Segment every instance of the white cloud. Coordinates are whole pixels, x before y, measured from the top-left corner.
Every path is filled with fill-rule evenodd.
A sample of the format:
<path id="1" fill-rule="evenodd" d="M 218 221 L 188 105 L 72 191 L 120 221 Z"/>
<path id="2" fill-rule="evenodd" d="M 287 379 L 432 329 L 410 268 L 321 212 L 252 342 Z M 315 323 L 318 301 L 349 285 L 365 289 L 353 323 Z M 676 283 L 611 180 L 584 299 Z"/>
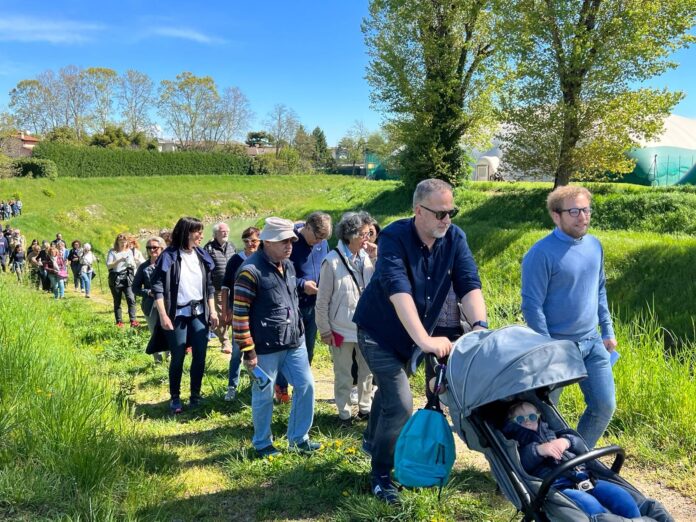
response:
<path id="1" fill-rule="evenodd" d="M 193 29 L 181 27 L 158 27 L 150 29 L 148 33 L 151 35 L 167 37 L 188 40 L 207 45 L 213 45 L 225 43 L 225 40 L 215 37 L 207 35 L 199 31 Z"/>
<path id="2" fill-rule="evenodd" d="M 45 42 L 55 44 L 71 44 L 85 42 L 93 39 L 94 34 L 105 28 L 99 24 L 67 20 L 52 20 L 21 16 L 0 16 L 0 41 L 33 42 Z"/>

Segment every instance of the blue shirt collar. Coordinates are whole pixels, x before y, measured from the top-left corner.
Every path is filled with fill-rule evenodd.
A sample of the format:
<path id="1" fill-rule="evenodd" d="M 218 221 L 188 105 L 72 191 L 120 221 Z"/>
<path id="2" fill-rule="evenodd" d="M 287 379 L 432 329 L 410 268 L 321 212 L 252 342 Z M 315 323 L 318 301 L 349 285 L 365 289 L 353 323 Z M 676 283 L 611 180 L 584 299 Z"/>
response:
<path id="1" fill-rule="evenodd" d="M 339 240 L 338 244 L 342 252 L 348 260 L 353 260 L 355 256 L 350 250 L 346 244 L 341 240 Z M 363 260 L 367 253 L 362 249 L 360 249 L 357 255 L 359 257 Z"/>
<path id="2" fill-rule="evenodd" d="M 436 238 L 433 244 L 432 248 L 428 248 L 428 246 L 423 242 L 418 234 L 418 231 L 415 225 L 415 216 L 410 219 L 410 227 L 415 241 L 418 246 L 428 252 L 436 250 L 442 243 L 444 238 Z"/>
<path id="3" fill-rule="evenodd" d="M 572 237 L 561 230 L 560 228 L 556 227 L 553 232 L 554 236 L 563 242 L 575 244 L 579 244 L 583 241 L 584 236 L 578 239 Z"/>

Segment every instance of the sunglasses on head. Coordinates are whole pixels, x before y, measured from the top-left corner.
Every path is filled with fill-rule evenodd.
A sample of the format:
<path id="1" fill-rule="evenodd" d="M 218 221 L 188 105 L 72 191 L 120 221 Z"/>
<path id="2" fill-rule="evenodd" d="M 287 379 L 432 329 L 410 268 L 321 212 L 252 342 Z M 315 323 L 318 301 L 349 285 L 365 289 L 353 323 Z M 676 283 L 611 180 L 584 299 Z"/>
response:
<path id="1" fill-rule="evenodd" d="M 536 413 L 531 413 L 527 415 L 518 415 L 514 417 L 513 416 L 514 423 L 515 422 L 520 425 L 524 424 L 526 422 L 536 422 L 540 419 L 540 415 Z"/>
<path id="2" fill-rule="evenodd" d="M 448 210 L 439 210 L 437 211 L 429 208 L 421 204 L 420 206 L 426 210 L 434 214 L 437 220 L 443 220 L 447 215 L 451 219 L 455 217 L 458 213 L 459 209 L 455 207 L 455 208 Z"/>

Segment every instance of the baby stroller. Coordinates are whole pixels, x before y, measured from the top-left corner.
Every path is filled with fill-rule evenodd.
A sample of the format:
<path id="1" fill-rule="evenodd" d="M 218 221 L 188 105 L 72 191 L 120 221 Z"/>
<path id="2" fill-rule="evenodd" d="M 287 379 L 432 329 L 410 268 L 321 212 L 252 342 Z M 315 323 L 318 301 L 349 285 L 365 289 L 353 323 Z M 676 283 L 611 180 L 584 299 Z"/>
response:
<path id="1" fill-rule="evenodd" d="M 557 469 L 543 481 L 526 473 L 521 464 L 516 441 L 507 439 L 500 430 L 506 419 L 509 406 L 514 401 L 525 401 L 535 404 L 553 431 L 570 429 L 549 398 L 550 391 L 578 382 L 587 376 L 579 348 L 574 342 L 551 339 L 522 326 L 510 326 L 496 331 L 480 330 L 463 335 L 455 344 L 449 357 L 446 374 L 447 390 L 441 397 L 443 403 L 447 405 L 456 431 L 470 449 L 483 453 L 488 460 L 492 473 L 502 492 L 523 515 L 522 521 L 617 522 L 630 519 L 611 514 L 589 516 L 552 484 L 564 473 L 581 464 L 587 467 L 596 478 L 612 482 L 625 488 L 636 500 L 642 516 L 630 520 L 669 522 L 674 520 L 659 502 L 647 498 L 618 474 L 625 458 L 623 449 L 615 445 L 589 451 L 559 465 Z M 616 455 L 610 469 L 595 458 Z"/>

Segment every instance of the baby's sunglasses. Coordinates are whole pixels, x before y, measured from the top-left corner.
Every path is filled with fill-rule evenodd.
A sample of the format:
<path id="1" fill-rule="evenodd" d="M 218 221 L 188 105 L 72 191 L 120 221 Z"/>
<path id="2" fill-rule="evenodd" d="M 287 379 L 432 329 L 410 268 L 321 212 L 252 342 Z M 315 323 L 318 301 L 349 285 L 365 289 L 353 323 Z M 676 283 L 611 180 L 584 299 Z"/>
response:
<path id="1" fill-rule="evenodd" d="M 520 425 L 521 425 L 528 421 L 529 422 L 536 422 L 540 419 L 540 415 L 536 413 L 531 413 L 527 415 L 518 415 L 514 417 L 513 416 L 514 423 L 515 422 Z"/>

